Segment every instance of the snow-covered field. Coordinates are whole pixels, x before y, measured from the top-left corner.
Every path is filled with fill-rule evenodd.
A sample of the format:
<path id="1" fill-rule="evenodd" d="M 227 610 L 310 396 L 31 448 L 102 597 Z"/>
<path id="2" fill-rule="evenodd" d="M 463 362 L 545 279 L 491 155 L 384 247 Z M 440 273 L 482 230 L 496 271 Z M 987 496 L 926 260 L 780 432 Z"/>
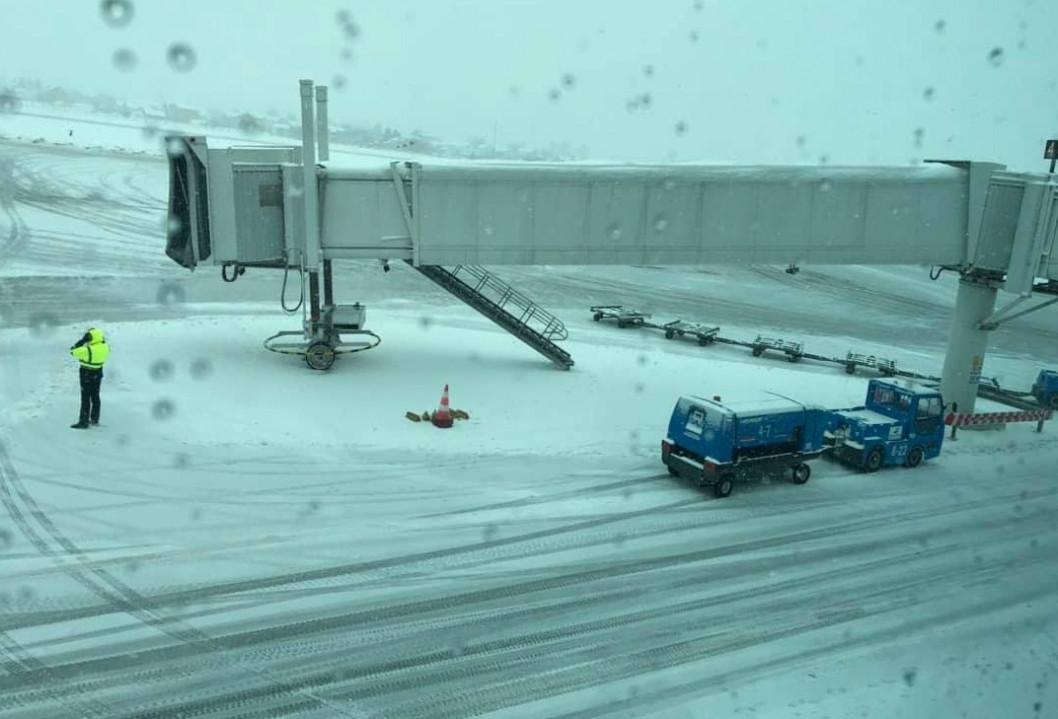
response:
<path id="1" fill-rule="evenodd" d="M 747 351 L 664 341 L 660 336 L 591 322 L 587 305 L 619 301 L 671 318 L 716 322 L 729 335 L 775 334 L 803 340 L 812 352 L 843 354 L 848 348 L 894 357 L 905 367 L 935 374 L 940 369 L 954 284 L 948 276 L 933 284 L 919 268 L 806 268 L 793 277 L 776 268 L 501 268 L 497 272 L 566 320 L 576 368 L 564 373 L 403 267 L 384 275 L 375 264 L 339 264 L 339 300 L 363 300 L 382 345 L 319 374 L 260 347 L 265 336 L 299 325 L 279 312 L 280 277 L 252 271 L 233 287 L 204 272 L 188 276 L 161 253 L 167 175 L 160 157 L 8 141 L 0 153 L 0 502 L 0 715 L 16 717 L 282 716 L 496 717 L 1047 717 L 1058 708 L 1058 559 L 1058 436 L 1020 424 L 998 433 L 963 433 L 926 467 L 867 475 L 821 460 L 807 486 L 776 482 L 742 485 L 725 501 L 667 476 L 658 447 L 676 396 L 684 392 L 734 397 L 770 388 L 832 406 L 858 403 L 866 383 L 833 367 L 752 358 Z M 997 331 L 984 372 L 1020 388 L 1058 357 L 1058 313 L 1045 311 Z M 77 408 L 76 369 L 66 350 L 91 322 L 107 330 L 114 352 L 104 380 L 102 427 L 71 432 Z M 445 431 L 407 421 L 405 411 L 433 410 L 445 383 L 471 419 Z"/>

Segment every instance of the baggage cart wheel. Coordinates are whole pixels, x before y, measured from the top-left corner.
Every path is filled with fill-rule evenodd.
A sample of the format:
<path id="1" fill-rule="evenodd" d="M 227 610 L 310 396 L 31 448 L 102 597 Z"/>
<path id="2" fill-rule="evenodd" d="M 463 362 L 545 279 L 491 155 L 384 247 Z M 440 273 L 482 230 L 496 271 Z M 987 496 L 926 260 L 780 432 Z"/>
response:
<path id="1" fill-rule="evenodd" d="M 619 328 L 625 328 L 628 326 L 628 322 L 624 320 L 618 320 L 617 324 Z"/>
<path id="2" fill-rule="evenodd" d="M 1058 410 L 1058 393 L 1052 395 L 1045 404 L 1051 409 Z"/>
<path id="3" fill-rule="evenodd" d="M 724 498 L 730 496 L 733 490 L 733 479 L 731 475 L 723 475 L 715 482 L 713 489 L 714 495 L 718 498 Z"/>
<path id="4" fill-rule="evenodd" d="M 599 312 L 597 312 L 593 314 L 593 320 L 597 322 L 601 320 L 603 318 L 603 314 Z"/>
<path id="5" fill-rule="evenodd" d="M 667 330 L 665 333 L 665 338 L 670 340 L 675 338 L 675 333 L 671 330 Z"/>
<path id="6" fill-rule="evenodd" d="M 674 477 L 678 476 L 679 473 L 673 467 L 666 465 L 669 475 Z"/>
<path id="7" fill-rule="evenodd" d="M 853 375 L 856 371 L 856 366 L 853 364 L 847 364 L 845 367 L 846 374 Z"/>
<path id="8" fill-rule="evenodd" d="M 801 463 L 792 467 L 792 481 L 796 484 L 803 484 L 807 482 L 811 475 L 811 467 L 805 463 Z"/>
<path id="9" fill-rule="evenodd" d="M 711 340 L 709 338 L 705 337 L 699 337 L 698 341 L 698 345 L 701 346 L 705 346 L 709 344 L 710 344 Z"/>
<path id="10" fill-rule="evenodd" d="M 905 466 L 909 468 L 915 468 L 921 465 L 924 459 L 924 453 L 921 447 L 915 447 L 909 452 L 905 461 Z"/>
<path id="11" fill-rule="evenodd" d="M 787 358 L 789 362 L 794 363 L 798 362 L 801 358 L 801 356 L 796 354 L 791 354 L 787 356 Z"/>
<path id="12" fill-rule="evenodd" d="M 318 340 L 310 344 L 306 350 L 305 359 L 307 365 L 313 370 L 324 371 L 330 369 L 335 360 L 336 354 L 334 350 L 328 343 Z"/>
<path id="13" fill-rule="evenodd" d="M 884 461 L 884 455 L 883 451 L 880 447 L 876 447 L 868 453 L 863 462 L 863 470 L 869 473 L 878 471 L 881 468 Z"/>
<path id="14" fill-rule="evenodd" d="M 752 349 L 752 353 L 754 357 L 760 357 L 763 353 L 763 348 L 759 347 L 753 347 Z"/>

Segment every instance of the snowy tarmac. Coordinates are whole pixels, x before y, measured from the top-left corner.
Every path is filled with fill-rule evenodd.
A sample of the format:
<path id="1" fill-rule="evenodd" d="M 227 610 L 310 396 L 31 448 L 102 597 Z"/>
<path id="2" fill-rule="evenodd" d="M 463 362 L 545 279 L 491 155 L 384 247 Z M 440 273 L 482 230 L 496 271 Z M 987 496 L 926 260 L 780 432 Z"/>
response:
<path id="1" fill-rule="evenodd" d="M 340 716 L 359 717 L 1047 717 L 1058 708 L 1058 485 L 1058 435 L 1020 424 L 998 433 L 964 432 L 923 468 L 866 474 L 823 460 L 803 487 L 781 480 L 739 485 L 728 500 L 669 477 L 660 463 L 660 442 L 678 394 L 737 396 L 771 389 L 833 407 L 860 403 L 867 380 L 828 366 L 752 357 L 748 351 L 664 340 L 660 334 L 591 322 L 588 304 L 625 302 L 667 318 L 714 322 L 729 335 L 777 334 L 804 341 L 810 351 L 843 355 L 848 348 L 897 358 L 901 366 L 934 374 L 940 367 L 954 289 L 950 276 L 933 283 L 920 268 L 806 268 L 793 277 L 776 268 L 497 268 L 498 274 L 566 320 L 575 369 L 565 373 L 402 267 L 384 275 L 375 264 L 339 264 L 338 299 L 367 302 L 369 327 L 384 338 L 378 349 L 341 359 L 330 373 L 312 373 L 296 358 L 267 353 L 260 342 L 277 330 L 300 326 L 278 310 L 280 276 L 253 272 L 232 287 L 201 271 L 189 276 L 162 254 L 165 164 L 149 157 L 7 142 L 0 149 L 0 359 L 0 717 Z M 1058 313 L 1048 310 L 998 331 L 984 370 L 1021 389 L 1058 358 Z M 87 322 L 105 327 L 114 352 L 103 385 L 103 426 L 78 434 L 67 429 L 77 410 L 76 368 L 66 353 Z M 471 418 L 446 431 L 407 421 L 405 411 L 433 410 L 445 383 Z"/>

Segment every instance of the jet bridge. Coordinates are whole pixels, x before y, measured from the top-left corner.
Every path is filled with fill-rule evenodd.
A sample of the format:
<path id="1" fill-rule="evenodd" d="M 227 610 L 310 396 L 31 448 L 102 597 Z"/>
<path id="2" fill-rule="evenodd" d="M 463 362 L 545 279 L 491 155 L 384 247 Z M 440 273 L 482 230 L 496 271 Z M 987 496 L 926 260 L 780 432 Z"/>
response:
<path id="1" fill-rule="evenodd" d="M 298 273 L 310 289 L 304 320 L 304 349 L 315 345 L 318 369 L 334 360 L 321 346 L 342 352 L 340 338 L 327 319 L 335 315 L 330 264 L 336 259 L 404 260 L 565 368 L 573 361 L 553 343 L 566 329 L 526 299 L 514 315 L 499 302 L 475 296 L 474 286 L 450 281 L 441 271 L 481 278 L 481 288 L 502 285 L 477 265 L 907 264 L 952 269 L 962 274 L 943 388 L 948 402 L 957 401 L 961 412 L 972 410 L 989 330 L 1040 289 L 1058 284 L 1058 185 L 1048 176 L 1009 173 L 999 164 L 973 162 L 935 162 L 913 167 L 805 167 L 511 163 L 446 161 L 339 164 L 327 158 L 325 88 L 316 88 L 316 117 L 312 81 L 302 81 L 302 147 L 210 147 L 202 137 L 170 137 L 170 231 L 166 253 L 183 267 L 217 266 L 233 281 L 247 267 L 270 267 Z M 999 288 L 1015 296 L 1012 305 L 994 312 Z M 346 332 L 363 332 L 361 307 L 358 322 L 341 328 Z M 535 328 L 523 318 L 543 316 L 549 324 Z M 316 124 L 321 128 L 317 159 Z"/>

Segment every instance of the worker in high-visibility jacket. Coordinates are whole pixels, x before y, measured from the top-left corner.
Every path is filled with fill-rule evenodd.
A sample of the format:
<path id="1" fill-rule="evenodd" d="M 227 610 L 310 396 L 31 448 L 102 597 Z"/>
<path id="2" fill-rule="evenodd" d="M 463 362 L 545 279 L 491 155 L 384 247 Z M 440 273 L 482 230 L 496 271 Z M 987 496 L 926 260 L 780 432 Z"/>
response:
<path id="1" fill-rule="evenodd" d="M 70 350 L 71 355 L 80 362 L 80 380 L 81 400 L 79 421 L 70 427 L 77 429 L 86 429 L 99 423 L 100 411 L 100 391 L 103 374 L 103 368 L 111 353 L 102 331 L 96 328 L 91 328 L 85 334 Z"/>

